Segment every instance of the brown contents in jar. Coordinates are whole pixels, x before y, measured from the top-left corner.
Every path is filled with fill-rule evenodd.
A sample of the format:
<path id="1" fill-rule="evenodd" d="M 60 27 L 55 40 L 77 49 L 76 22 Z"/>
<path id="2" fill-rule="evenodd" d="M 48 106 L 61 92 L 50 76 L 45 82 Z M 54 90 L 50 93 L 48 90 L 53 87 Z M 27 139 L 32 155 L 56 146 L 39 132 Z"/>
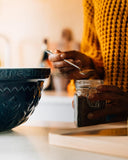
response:
<path id="1" fill-rule="evenodd" d="M 106 121 L 104 120 L 106 119 L 102 118 L 95 120 L 89 120 L 87 117 L 88 113 L 93 112 L 97 110 L 99 110 L 105 107 L 105 102 L 103 101 L 95 102 L 99 104 L 97 105 L 101 107 L 96 108 L 98 107 L 91 106 L 87 99 L 87 97 L 83 96 L 79 96 L 75 95 L 74 102 L 75 100 L 75 112 L 76 116 L 75 114 L 76 119 L 75 120 L 77 124 L 78 127 L 88 126 L 90 125 L 94 125 L 98 124 L 103 123 Z"/>

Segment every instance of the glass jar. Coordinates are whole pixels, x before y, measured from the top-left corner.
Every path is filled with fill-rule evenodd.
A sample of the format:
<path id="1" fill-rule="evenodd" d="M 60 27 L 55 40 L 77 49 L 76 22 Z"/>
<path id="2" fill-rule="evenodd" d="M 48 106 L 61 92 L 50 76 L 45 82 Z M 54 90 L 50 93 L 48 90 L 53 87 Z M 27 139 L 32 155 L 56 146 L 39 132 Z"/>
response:
<path id="1" fill-rule="evenodd" d="M 93 93 L 95 93 L 97 92 L 96 87 L 102 84 L 103 84 L 103 80 L 76 80 L 75 84 L 76 90 L 76 92 L 74 96 L 74 116 L 75 122 L 77 126 L 77 127 L 81 127 L 86 126 L 93 125 L 97 124 L 102 123 L 105 121 L 102 117 L 102 120 L 101 118 L 96 120 L 89 120 L 87 117 L 88 113 L 94 112 L 94 111 L 102 109 L 105 107 L 105 101 L 94 101 L 92 102 L 88 100 L 88 96 Z"/>

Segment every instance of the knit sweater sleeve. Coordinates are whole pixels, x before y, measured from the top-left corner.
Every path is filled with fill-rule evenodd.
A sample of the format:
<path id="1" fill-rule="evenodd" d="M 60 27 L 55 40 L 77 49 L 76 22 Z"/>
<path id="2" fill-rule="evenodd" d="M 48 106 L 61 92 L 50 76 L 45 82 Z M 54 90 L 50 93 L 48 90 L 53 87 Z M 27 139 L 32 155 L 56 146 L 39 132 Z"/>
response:
<path id="1" fill-rule="evenodd" d="M 93 65 L 96 71 L 100 77 L 101 78 L 103 78 L 104 74 L 103 64 L 101 51 L 100 46 L 100 45 L 95 28 L 94 21 L 94 7 L 92 2 L 90 1 L 92 0 L 83 0 L 84 17 L 84 21 L 83 34 L 81 45 L 81 52 L 87 55 L 88 56 L 92 59 Z"/>
<path id="2" fill-rule="evenodd" d="M 93 0 L 93 2 L 95 10 L 95 15 L 94 20 L 95 24 L 96 32 L 98 36 L 102 52 L 104 67 L 105 74 L 104 83 L 110 85 L 114 85 L 122 89 L 127 92 L 128 92 L 128 0 L 104 0 L 106 1 L 98 0 Z"/>

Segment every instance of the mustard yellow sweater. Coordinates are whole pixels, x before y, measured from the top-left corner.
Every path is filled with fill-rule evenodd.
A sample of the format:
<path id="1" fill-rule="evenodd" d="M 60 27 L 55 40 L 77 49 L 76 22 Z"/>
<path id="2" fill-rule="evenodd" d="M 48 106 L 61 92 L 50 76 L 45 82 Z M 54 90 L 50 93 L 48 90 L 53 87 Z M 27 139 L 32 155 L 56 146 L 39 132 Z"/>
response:
<path id="1" fill-rule="evenodd" d="M 128 0 L 83 0 L 84 12 L 84 29 L 82 43 L 81 48 L 82 52 L 91 57 L 93 61 L 95 66 L 100 69 L 100 68 L 104 67 L 105 77 L 104 76 L 105 84 L 114 85 L 115 85 L 121 88 L 125 91 L 128 91 Z"/>

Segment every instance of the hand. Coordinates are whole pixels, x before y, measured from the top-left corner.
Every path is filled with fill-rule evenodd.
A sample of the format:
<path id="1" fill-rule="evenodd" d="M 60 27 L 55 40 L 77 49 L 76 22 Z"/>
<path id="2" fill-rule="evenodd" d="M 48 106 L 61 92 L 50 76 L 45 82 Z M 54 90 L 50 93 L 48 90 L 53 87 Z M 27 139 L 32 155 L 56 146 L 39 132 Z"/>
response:
<path id="1" fill-rule="evenodd" d="M 128 115 L 128 93 L 123 92 L 121 89 L 115 86 L 101 85 L 97 88 L 98 93 L 92 94 L 93 95 L 89 96 L 89 100 L 93 101 L 102 100 L 107 102 L 109 103 L 106 103 L 105 109 L 104 109 L 100 111 L 96 111 L 92 113 L 89 113 L 88 116 L 89 119 L 99 119 L 101 117 L 106 117 L 108 115 L 115 115 L 114 118 L 117 121 L 123 121 L 127 119 Z"/>
<path id="2" fill-rule="evenodd" d="M 68 59 L 71 62 L 77 65 L 82 69 L 87 69 L 92 68 L 92 63 L 91 59 L 87 56 L 77 51 L 71 51 L 63 52 L 58 51 L 54 52 L 56 54 L 50 55 L 49 54 L 49 59 L 53 64 L 54 68 L 58 69 L 61 73 L 66 75 L 69 79 L 79 79 L 88 78 L 85 76 L 80 74 L 78 69 L 75 68 L 69 64 L 63 61 L 64 59 Z"/>

